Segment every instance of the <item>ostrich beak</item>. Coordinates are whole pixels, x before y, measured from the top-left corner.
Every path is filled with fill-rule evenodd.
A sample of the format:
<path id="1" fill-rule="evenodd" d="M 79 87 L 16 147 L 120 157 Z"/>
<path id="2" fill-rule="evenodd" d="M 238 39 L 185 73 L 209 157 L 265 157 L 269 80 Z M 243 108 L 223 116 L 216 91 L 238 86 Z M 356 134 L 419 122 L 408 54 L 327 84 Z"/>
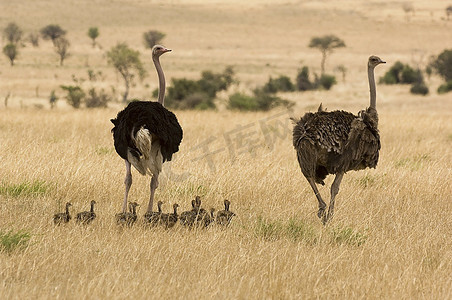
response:
<path id="1" fill-rule="evenodd" d="M 173 50 L 165 48 L 163 51 L 163 53 L 170 52 Z"/>
<path id="2" fill-rule="evenodd" d="M 386 61 L 382 61 L 379 63 L 386 63 Z"/>

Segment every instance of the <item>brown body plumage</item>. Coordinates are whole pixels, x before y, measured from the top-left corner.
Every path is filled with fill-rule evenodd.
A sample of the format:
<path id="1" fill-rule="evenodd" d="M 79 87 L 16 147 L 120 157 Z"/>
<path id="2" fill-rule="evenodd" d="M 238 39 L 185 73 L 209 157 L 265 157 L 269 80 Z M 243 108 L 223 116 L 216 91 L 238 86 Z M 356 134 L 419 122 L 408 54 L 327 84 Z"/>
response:
<path id="1" fill-rule="evenodd" d="M 376 56 L 370 56 L 368 63 L 368 71 L 370 91 L 370 107 L 356 115 L 343 111 L 325 112 L 320 105 L 318 112 L 314 113 L 307 113 L 296 123 L 293 132 L 293 145 L 297 153 L 298 160 L 302 173 L 307 179 L 315 193 L 319 203 L 318 217 L 322 219 L 324 224 L 332 217 L 334 210 L 334 200 L 339 190 L 339 186 L 343 176 L 348 171 L 369 168 L 375 168 L 378 162 L 380 146 L 380 139 L 378 131 L 378 116 L 376 108 L 376 91 L 373 71 L 376 65 L 384 62 Z M 337 174 L 331 188 L 331 199 L 328 214 L 325 214 L 326 204 L 322 199 L 315 184 L 318 183 L 324 185 L 324 180 L 328 174 Z"/>
<path id="2" fill-rule="evenodd" d="M 54 223 L 55 225 L 59 225 L 63 223 L 67 223 L 70 221 L 71 217 L 70 213 L 69 212 L 69 207 L 73 205 L 69 202 L 67 202 L 65 206 L 65 212 L 55 214 L 53 218 Z"/>
<path id="3" fill-rule="evenodd" d="M 195 225 L 197 222 L 199 217 L 200 211 L 204 210 L 200 208 L 201 202 L 201 201 L 199 196 L 196 196 L 194 200 L 191 201 L 192 207 L 191 211 L 186 211 L 182 212 L 179 219 L 180 219 L 180 223 L 185 226 L 191 227 Z"/>
<path id="4" fill-rule="evenodd" d="M 163 203 L 162 201 L 158 201 L 157 205 L 158 209 L 158 211 L 156 212 L 146 212 L 144 216 L 145 223 L 151 226 L 156 226 L 160 221 L 162 213 L 162 209 L 161 207 Z"/>
<path id="5" fill-rule="evenodd" d="M 92 200 L 90 204 L 90 211 L 85 211 L 78 213 L 76 217 L 76 221 L 77 223 L 88 224 L 92 222 L 96 217 L 96 215 L 94 211 L 94 204 L 96 204 L 96 201 Z"/>
<path id="6" fill-rule="evenodd" d="M 174 226 L 177 222 L 178 221 L 178 217 L 177 208 L 180 206 L 176 203 L 174 204 L 173 205 L 173 213 L 163 214 L 161 216 L 160 220 L 160 224 L 164 226 L 166 228 L 170 228 Z"/>
<path id="7" fill-rule="evenodd" d="M 135 202 L 131 202 L 130 204 L 129 202 L 129 212 L 121 213 L 119 213 L 115 215 L 116 221 L 118 225 L 123 225 L 132 226 L 135 222 L 137 220 L 136 207 L 140 205 L 139 204 Z"/>
<path id="8" fill-rule="evenodd" d="M 216 223 L 223 226 L 228 226 L 235 215 L 235 213 L 234 213 L 229 210 L 230 208 L 230 201 L 228 200 L 224 200 L 224 204 L 225 208 L 224 210 L 218 211 L 216 218 Z"/>

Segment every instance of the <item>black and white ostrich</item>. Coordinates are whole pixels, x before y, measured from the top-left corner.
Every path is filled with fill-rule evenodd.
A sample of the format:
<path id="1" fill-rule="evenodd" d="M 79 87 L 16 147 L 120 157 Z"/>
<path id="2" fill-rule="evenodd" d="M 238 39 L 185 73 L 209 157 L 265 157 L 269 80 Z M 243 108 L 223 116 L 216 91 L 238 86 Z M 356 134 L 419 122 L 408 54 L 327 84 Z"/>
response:
<path id="1" fill-rule="evenodd" d="M 376 56 L 370 56 L 368 62 L 368 76 L 370 91 L 370 107 L 356 115 L 345 111 L 337 111 L 327 112 L 323 110 L 321 104 L 317 113 L 306 113 L 300 120 L 296 121 L 293 131 L 293 143 L 301 170 L 311 186 L 317 198 L 319 205 L 318 216 L 324 224 L 334 215 L 334 201 L 344 174 L 348 171 L 369 168 L 375 168 L 379 159 L 380 141 L 378 129 L 378 116 L 376 108 L 376 89 L 374 75 L 374 68 L 378 65 L 385 62 Z M 337 174 L 331 186 L 331 198 L 328 213 L 325 213 L 326 205 L 317 188 L 316 183 L 324 185 L 324 180 L 328 174 Z"/>
<path id="2" fill-rule="evenodd" d="M 158 186 L 158 178 L 161 171 L 163 162 L 172 160 L 172 155 L 178 151 L 182 138 L 183 133 L 181 128 L 175 115 L 164 107 L 165 83 L 165 77 L 159 59 L 161 55 L 172 50 L 156 44 L 152 49 L 152 58 L 158 74 L 159 84 L 158 102 L 144 101 L 132 101 L 125 109 L 118 113 L 116 119 L 110 119 L 114 126 L 112 130 L 115 148 L 120 157 L 124 159 L 126 167 L 125 190 L 122 212 L 126 214 L 128 194 L 132 183 L 131 164 L 143 175 L 148 174 L 152 176 L 150 187 L 150 200 L 147 208 L 147 212 L 151 212 L 152 210 L 155 191 Z"/>

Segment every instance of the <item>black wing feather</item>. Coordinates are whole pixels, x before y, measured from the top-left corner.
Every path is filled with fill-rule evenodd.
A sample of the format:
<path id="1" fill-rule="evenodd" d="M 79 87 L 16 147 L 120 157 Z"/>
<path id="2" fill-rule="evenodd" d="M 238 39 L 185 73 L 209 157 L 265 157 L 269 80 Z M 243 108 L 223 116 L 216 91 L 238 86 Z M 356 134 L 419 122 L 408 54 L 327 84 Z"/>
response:
<path id="1" fill-rule="evenodd" d="M 131 134 L 135 135 L 141 127 L 148 129 L 151 134 L 159 139 L 163 158 L 163 161 L 170 161 L 174 153 L 178 152 L 180 143 L 182 139 L 183 133 L 182 129 L 175 115 L 157 102 L 143 101 L 132 101 L 125 109 L 118 113 L 117 118 L 110 121 L 115 125 L 112 131 L 114 139 L 115 148 L 117 152 L 123 159 L 127 159 L 127 152 L 128 148 L 132 153 L 139 153 L 131 137 Z"/>

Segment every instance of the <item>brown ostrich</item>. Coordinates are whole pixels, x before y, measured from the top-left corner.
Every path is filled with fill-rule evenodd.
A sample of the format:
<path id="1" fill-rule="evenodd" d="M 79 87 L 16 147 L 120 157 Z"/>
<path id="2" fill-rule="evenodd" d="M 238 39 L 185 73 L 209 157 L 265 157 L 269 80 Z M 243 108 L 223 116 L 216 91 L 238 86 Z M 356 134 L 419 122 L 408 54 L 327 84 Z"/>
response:
<path id="1" fill-rule="evenodd" d="M 195 223 L 197 220 L 200 209 L 201 201 L 199 196 L 195 196 L 197 197 L 195 199 L 191 201 L 192 206 L 192 210 L 182 212 L 180 216 L 180 221 L 181 225 L 192 227 Z"/>
<path id="2" fill-rule="evenodd" d="M 172 227 L 176 224 L 178 220 L 178 216 L 177 209 L 179 206 L 176 202 L 174 205 L 173 203 L 173 213 L 166 214 L 162 214 L 160 220 L 160 224 L 167 228 L 167 229 Z"/>
<path id="3" fill-rule="evenodd" d="M 224 203 L 225 209 L 217 212 L 216 220 L 217 224 L 224 226 L 228 226 L 235 215 L 235 213 L 231 212 L 229 209 L 230 205 L 230 201 L 228 200 L 224 200 Z"/>
<path id="4" fill-rule="evenodd" d="M 317 198 L 319 205 L 318 216 L 325 225 L 332 218 L 334 211 L 334 203 L 343 175 L 348 171 L 369 168 L 375 168 L 379 159 L 380 141 L 378 129 L 378 116 L 376 108 L 376 89 L 374 75 L 374 68 L 378 65 L 385 62 L 376 56 L 370 56 L 368 62 L 368 76 L 370 91 L 370 106 L 356 115 L 345 111 L 339 111 L 325 112 L 320 105 L 318 113 L 307 113 L 299 120 L 292 120 L 296 123 L 293 130 L 293 143 L 301 170 L 311 186 Z M 325 212 L 326 206 L 317 188 L 316 183 L 324 185 L 324 180 L 328 174 L 337 174 L 331 186 L 331 198 L 328 213 Z"/>
<path id="5" fill-rule="evenodd" d="M 92 222 L 96 217 L 96 215 L 94 211 L 94 206 L 96 203 L 95 199 L 94 201 L 93 199 L 90 204 L 90 211 L 85 211 L 78 213 L 76 217 L 76 221 L 77 223 L 88 224 Z"/>
<path id="6" fill-rule="evenodd" d="M 119 213 L 115 215 L 116 221 L 118 225 L 123 225 L 132 226 L 135 222 L 137 220 L 136 207 L 140 205 L 139 204 L 135 202 L 131 202 L 130 204 L 129 202 L 129 212 L 121 213 Z"/>
<path id="7" fill-rule="evenodd" d="M 145 221 L 148 225 L 152 226 L 156 226 L 160 221 L 162 214 L 162 207 L 161 209 L 163 202 L 159 200 L 157 204 L 158 210 L 157 212 L 146 212 L 144 216 Z"/>
<path id="8" fill-rule="evenodd" d="M 67 223 L 70 221 L 71 217 L 70 213 L 69 212 L 69 207 L 73 205 L 69 202 L 67 202 L 65 206 L 65 212 L 55 214 L 53 218 L 54 223 L 55 225 L 59 225 L 63 223 Z"/>

